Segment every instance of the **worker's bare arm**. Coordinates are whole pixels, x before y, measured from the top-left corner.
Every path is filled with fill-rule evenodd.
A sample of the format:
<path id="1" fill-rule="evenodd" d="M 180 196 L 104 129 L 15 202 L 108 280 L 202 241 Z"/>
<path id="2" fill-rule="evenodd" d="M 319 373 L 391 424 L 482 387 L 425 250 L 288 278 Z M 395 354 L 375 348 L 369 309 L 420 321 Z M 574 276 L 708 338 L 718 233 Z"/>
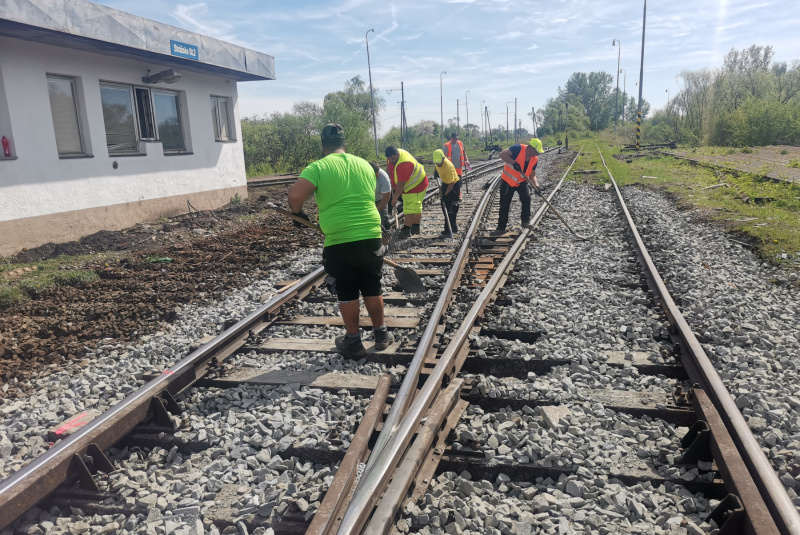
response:
<path id="1" fill-rule="evenodd" d="M 316 186 L 308 180 L 304 178 L 298 178 L 296 182 L 289 188 L 288 195 L 288 201 L 290 209 L 295 213 L 301 212 L 304 203 L 316 189 Z"/>
<path id="2" fill-rule="evenodd" d="M 385 193 L 382 194 L 382 197 L 378 203 L 377 207 L 378 211 L 382 211 L 387 205 L 391 199 L 392 195 L 392 191 Z"/>
<path id="3" fill-rule="evenodd" d="M 512 158 L 511 154 L 510 149 L 503 149 L 505 150 L 501 151 L 498 157 L 506 163 L 512 167 L 515 162 L 516 161 Z"/>

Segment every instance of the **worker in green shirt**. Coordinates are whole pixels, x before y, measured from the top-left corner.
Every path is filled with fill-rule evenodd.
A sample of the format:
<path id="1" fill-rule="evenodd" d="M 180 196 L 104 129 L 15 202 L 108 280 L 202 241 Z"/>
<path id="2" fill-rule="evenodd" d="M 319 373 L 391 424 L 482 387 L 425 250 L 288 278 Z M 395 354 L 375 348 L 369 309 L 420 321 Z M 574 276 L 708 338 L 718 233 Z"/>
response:
<path id="1" fill-rule="evenodd" d="M 313 194 L 319 209 L 319 222 L 324 235 L 323 262 L 326 272 L 336 279 L 336 291 L 346 334 L 335 339 L 336 348 L 346 357 L 359 358 L 366 354 L 359 327 L 360 293 L 372 322 L 376 350 L 386 349 L 395 339 L 387 329 L 384 319 L 384 307 L 381 286 L 383 259 L 381 220 L 374 201 L 375 191 L 375 172 L 366 160 L 347 153 L 343 128 L 337 124 L 327 124 L 321 132 L 323 158 L 309 164 L 288 191 L 288 201 L 292 212 L 305 219 L 309 218 L 302 210 L 304 202 Z"/>

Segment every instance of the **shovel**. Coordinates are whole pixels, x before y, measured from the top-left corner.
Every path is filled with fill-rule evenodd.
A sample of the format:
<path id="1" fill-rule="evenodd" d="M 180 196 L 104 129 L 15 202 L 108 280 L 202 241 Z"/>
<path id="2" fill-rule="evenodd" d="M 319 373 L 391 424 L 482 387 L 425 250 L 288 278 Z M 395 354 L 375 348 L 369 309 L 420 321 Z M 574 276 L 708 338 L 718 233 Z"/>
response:
<path id="1" fill-rule="evenodd" d="M 383 262 L 394 268 L 394 273 L 402 289 L 406 293 L 425 293 L 426 289 L 417 272 L 410 268 L 403 267 L 396 263 L 384 257 Z M 321 228 L 317 225 L 297 216 L 291 212 L 280 207 L 270 202 L 269 206 L 280 213 L 288 217 L 322 233 Z"/>
<path id="2" fill-rule="evenodd" d="M 574 232 L 567 222 L 556 210 L 552 205 L 546 198 L 538 187 L 534 185 L 529 183 L 529 184 L 536 193 L 544 202 L 548 207 L 566 227 L 573 236 L 582 241 L 588 240 L 594 237 L 598 233 L 596 232 L 589 236 L 581 236 Z"/>

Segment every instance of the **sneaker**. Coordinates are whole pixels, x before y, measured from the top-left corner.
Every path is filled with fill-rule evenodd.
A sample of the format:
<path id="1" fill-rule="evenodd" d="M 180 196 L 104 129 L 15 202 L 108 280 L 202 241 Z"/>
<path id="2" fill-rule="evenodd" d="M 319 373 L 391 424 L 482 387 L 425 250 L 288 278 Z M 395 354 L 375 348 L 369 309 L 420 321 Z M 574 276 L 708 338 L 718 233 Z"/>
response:
<path id="1" fill-rule="evenodd" d="M 360 358 L 366 356 L 366 350 L 360 338 L 356 343 L 349 342 L 345 336 L 340 336 L 335 339 L 335 347 L 343 354 L 341 355 L 347 358 Z"/>
<path id="2" fill-rule="evenodd" d="M 439 237 L 441 238 L 450 239 L 448 238 L 453 238 L 453 234 L 451 231 L 447 230 L 441 232 Z"/>
<path id="3" fill-rule="evenodd" d="M 411 234 L 411 227 L 405 226 L 399 231 L 398 237 L 399 239 L 403 239 L 408 238 Z"/>
<path id="4" fill-rule="evenodd" d="M 495 230 L 491 231 L 489 235 L 492 236 L 501 236 L 505 234 L 506 233 L 505 229 L 496 228 Z"/>
<path id="5" fill-rule="evenodd" d="M 376 351 L 380 351 L 384 350 L 390 346 L 394 342 L 394 338 L 393 333 L 387 330 L 373 330 L 375 341 L 375 347 Z"/>

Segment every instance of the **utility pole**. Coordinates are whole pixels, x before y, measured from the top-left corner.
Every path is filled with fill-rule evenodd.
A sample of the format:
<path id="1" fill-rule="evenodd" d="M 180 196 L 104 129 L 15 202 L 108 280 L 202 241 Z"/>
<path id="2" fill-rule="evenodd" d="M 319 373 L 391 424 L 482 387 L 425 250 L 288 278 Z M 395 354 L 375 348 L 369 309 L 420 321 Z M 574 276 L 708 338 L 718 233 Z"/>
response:
<path id="1" fill-rule="evenodd" d="M 508 103 L 506 103 L 507 112 L 507 116 L 506 135 L 506 140 L 508 144 L 509 138 L 509 125 L 508 127 L 509 116 Z"/>
<path id="2" fill-rule="evenodd" d="M 402 147 L 405 150 L 407 141 L 407 126 L 405 112 L 404 87 L 404 82 L 401 82 L 401 103 L 401 124 L 400 126 Z M 397 90 L 396 88 L 392 89 L 386 89 L 387 94 L 391 94 L 391 92 Z"/>
<path id="3" fill-rule="evenodd" d="M 509 141 L 509 110 L 508 105 L 511 104 L 511 101 L 507 101 L 509 102 L 506 102 L 507 114 L 507 119 L 506 138 L 507 144 Z M 515 118 L 515 123 L 516 121 L 516 116 Z"/>
<path id="4" fill-rule="evenodd" d="M 465 94 L 465 99 L 466 119 L 465 128 L 467 129 L 468 135 L 468 141 L 467 145 L 469 146 L 470 145 L 471 137 L 470 131 L 468 125 L 469 125 L 468 110 L 468 94 L 471 90 L 467 90 Z"/>
<path id="5" fill-rule="evenodd" d="M 485 116 L 483 112 L 481 112 L 482 118 L 481 130 L 481 134 L 484 138 L 485 140 Z M 481 100 L 481 102 L 480 109 L 483 110 L 484 108 L 484 104 L 485 100 Z"/>
<path id="6" fill-rule="evenodd" d="M 443 111 L 442 88 L 442 75 L 447 73 L 444 71 L 440 73 L 440 122 L 441 120 L 440 127 L 440 140 L 442 147 L 444 146 L 443 135 Z"/>
<path id="7" fill-rule="evenodd" d="M 537 128 L 536 123 L 535 109 L 536 108 L 532 107 L 532 112 L 533 132 L 533 137 L 538 137 L 536 132 Z"/>
<path id="8" fill-rule="evenodd" d="M 615 46 L 615 42 L 618 46 L 618 61 L 616 83 L 615 108 L 615 114 L 614 131 L 615 137 L 617 132 L 618 108 L 619 93 L 618 89 L 619 83 L 620 59 L 621 53 L 621 41 L 614 39 L 612 41 L 612 46 Z"/>
<path id="9" fill-rule="evenodd" d="M 486 123 L 486 127 L 484 131 L 485 145 L 488 148 L 489 143 L 488 142 L 489 137 L 492 136 L 489 118 L 488 106 L 484 107 L 485 114 L 484 112 Z"/>
<path id="10" fill-rule="evenodd" d="M 565 117 L 566 115 L 565 124 L 565 148 L 569 150 L 568 133 L 568 114 L 569 102 L 565 102 L 566 110 Z"/>
<path id="11" fill-rule="evenodd" d="M 460 123 L 459 111 L 460 106 L 458 98 L 457 100 L 457 128 L 456 132 L 460 135 Z"/>
<path id="12" fill-rule="evenodd" d="M 640 149 L 641 130 L 642 118 L 642 97 L 643 75 L 643 67 L 644 53 L 645 39 L 646 17 L 646 0 L 644 0 L 643 18 L 642 41 L 639 86 L 639 93 L 637 115 L 636 144 L 636 150 Z"/>
<path id="13" fill-rule="evenodd" d="M 626 69 L 623 68 L 619 71 L 623 73 L 624 84 L 623 93 L 623 101 L 622 120 L 622 124 L 624 127 L 625 117 L 625 107 L 627 98 L 626 89 Z"/>
<path id="14" fill-rule="evenodd" d="M 405 111 L 404 88 L 404 84 L 401 80 L 401 121 L 402 127 L 403 145 L 403 149 L 407 148 L 406 147 L 407 137 L 407 127 Z"/>
<path id="15" fill-rule="evenodd" d="M 516 128 L 517 122 L 517 99 L 515 96 L 515 102 L 514 100 L 515 108 L 515 122 L 515 144 L 519 142 L 518 141 L 519 128 Z"/>
<path id="16" fill-rule="evenodd" d="M 372 115 L 373 125 L 374 139 L 376 154 L 376 159 L 380 159 L 378 149 L 377 133 L 376 124 L 376 120 L 374 102 L 374 96 L 371 75 L 371 67 L 369 55 L 368 40 L 368 32 L 374 32 L 374 29 L 371 29 L 366 32 L 365 37 L 366 43 L 366 47 L 368 59 L 368 67 L 370 86 L 370 90 L 372 106 Z"/>

